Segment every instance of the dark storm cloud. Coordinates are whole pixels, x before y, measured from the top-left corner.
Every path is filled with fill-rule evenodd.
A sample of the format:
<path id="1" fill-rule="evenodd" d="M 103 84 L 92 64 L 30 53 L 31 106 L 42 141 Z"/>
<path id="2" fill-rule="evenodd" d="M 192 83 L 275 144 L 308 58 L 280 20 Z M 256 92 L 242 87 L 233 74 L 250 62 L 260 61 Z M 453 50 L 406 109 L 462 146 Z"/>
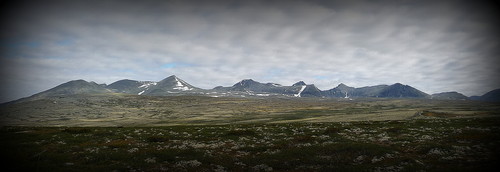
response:
<path id="1" fill-rule="evenodd" d="M 174 73 L 197 87 L 210 88 L 219 85 L 231 85 L 245 77 L 264 82 L 275 82 L 288 85 L 300 80 L 315 84 L 322 89 L 329 89 L 341 82 L 356 87 L 377 84 L 391 84 L 397 82 L 408 84 L 429 93 L 455 90 L 469 95 L 480 94 L 500 86 L 496 80 L 500 70 L 497 64 L 499 51 L 497 11 L 498 4 L 493 3 L 462 1 L 400 1 L 37 1 L 15 2 L 3 5 L 2 18 L 5 27 L 1 28 L 2 83 L 9 83 L 2 87 L 2 93 L 9 92 L 8 99 L 26 96 L 49 88 L 66 81 L 79 78 L 108 83 L 125 78 L 141 80 L 159 80 Z"/>

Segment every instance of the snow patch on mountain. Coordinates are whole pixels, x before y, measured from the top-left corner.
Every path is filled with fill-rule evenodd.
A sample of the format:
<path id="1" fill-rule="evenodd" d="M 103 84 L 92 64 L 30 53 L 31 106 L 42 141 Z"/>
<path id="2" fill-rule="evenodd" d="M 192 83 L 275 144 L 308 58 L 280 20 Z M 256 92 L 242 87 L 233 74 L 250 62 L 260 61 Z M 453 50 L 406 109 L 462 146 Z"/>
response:
<path id="1" fill-rule="evenodd" d="M 301 94 L 307 86 L 306 85 L 302 85 L 302 86 L 299 92 L 298 93 L 298 94 L 293 95 L 296 97 L 301 97 Z"/>
<path id="2" fill-rule="evenodd" d="M 152 85 L 157 85 L 157 83 L 155 82 L 149 82 L 145 83 L 137 88 L 147 88 L 151 86 Z"/>
<path id="3" fill-rule="evenodd" d="M 140 92 L 139 91 L 138 95 L 141 95 L 146 91 L 144 90 Z"/>
<path id="4" fill-rule="evenodd" d="M 137 88 L 141 88 L 145 89 L 141 91 L 137 94 L 139 95 L 142 95 L 147 89 L 148 91 L 150 87 L 153 86 L 157 85 L 157 82 L 153 82 L 144 81 L 140 82 L 144 84 L 142 85 Z"/>
<path id="5" fill-rule="evenodd" d="M 178 77 L 175 77 L 176 83 L 176 87 L 173 88 L 173 89 L 185 91 L 192 90 L 192 88 L 190 88 L 182 84 L 177 78 Z"/>

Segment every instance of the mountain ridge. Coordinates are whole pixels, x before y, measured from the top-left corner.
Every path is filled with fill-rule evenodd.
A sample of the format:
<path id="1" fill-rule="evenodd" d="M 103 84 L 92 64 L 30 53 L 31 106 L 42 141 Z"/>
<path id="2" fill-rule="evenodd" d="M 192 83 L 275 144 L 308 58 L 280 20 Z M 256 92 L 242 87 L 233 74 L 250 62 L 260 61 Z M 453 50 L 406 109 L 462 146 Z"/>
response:
<path id="1" fill-rule="evenodd" d="M 263 83 L 250 79 L 244 79 L 229 87 L 218 86 L 211 89 L 202 89 L 194 86 L 174 75 L 172 75 L 157 82 L 153 81 L 139 81 L 127 79 L 116 81 L 108 85 L 104 84 L 100 84 L 79 79 L 66 82 L 55 87 L 28 97 L 19 99 L 25 101 L 41 99 L 49 97 L 62 96 L 80 94 L 96 94 L 119 93 L 139 95 L 154 96 L 184 95 L 188 94 L 205 95 L 214 97 L 227 96 L 237 96 L 241 97 L 252 96 L 274 96 L 297 97 L 313 97 L 336 98 L 357 98 L 368 97 L 391 98 L 422 98 L 452 100 L 470 100 L 493 101 L 500 101 L 500 89 L 490 91 L 484 95 L 470 98 L 460 93 L 454 91 L 450 92 L 437 93 L 430 95 L 415 88 L 408 85 L 397 83 L 390 85 L 380 85 L 360 87 L 358 88 L 348 86 L 342 83 L 331 89 L 327 90 L 321 90 L 313 84 L 307 84 L 303 81 L 299 81 L 290 86 L 286 86 L 274 83 Z"/>

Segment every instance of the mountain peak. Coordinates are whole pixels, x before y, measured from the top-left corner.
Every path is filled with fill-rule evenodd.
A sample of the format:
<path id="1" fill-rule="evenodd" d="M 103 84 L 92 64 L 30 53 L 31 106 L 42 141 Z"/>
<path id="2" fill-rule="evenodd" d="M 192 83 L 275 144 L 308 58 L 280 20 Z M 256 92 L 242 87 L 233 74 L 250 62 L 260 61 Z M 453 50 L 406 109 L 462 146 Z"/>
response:
<path id="1" fill-rule="evenodd" d="M 175 75 L 170 75 L 172 76 L 168 76 L 168 77 L 163 79 L 162 81 L 173 80 L 177 78 L 179 78 Z M 161 82 L 161 81 L 160 80 L 160 82 Z"/>
<path id="2" fill-rule="evenodd" d="M 429 96 L 425 93 L 408 85 L 404 85 L 400 83 L 396 83 L 386 88 L 380 92 L 378 96 L 381 97 L 426 97 Z"/>
<path id="3" fill-rule="evenodd" d="M 140 81 L 125 79 L 114 82 L 114 83 L 111 84 L 106 86 L 106 88 L 111 89 L 116 92 L 132 94 L 137 94 L 141 95 L 142 94 L 152 86 L 156 85 L 157 83 L 158 82 L 148 81 Z"/>
<path id="4" fill-rule="evenodd" d="M 450 91 L 452 92 L 448 92 L 436 93 L 431 95 L 431 99 L 436 99 L 453 100 L 465 100 L 469 99 L 468 97 L 462 94 L 455 91 Z"/>
<path id="5" fill-rule="evenodd" d="M 400 83 L 396 83 L 391 86 L 396 86 L 400 87 L 403 86 L 407 86 Z"/>
<path id="6" fill-rule="evenodd" d="M 260 82 L 257 82 L 251 79 L 243 79 L 243 80 L 233 85 L 233 87 L 242 86 L 247 86 L 258 83 Z"/>
<path id="7" fill-rule="evenodd" d="M 172 89 L 177 90 L 187 91 L 188 90 L 192 90 L 194 87 L 189 84 L 183 80 L 179 78 L 175 75 L 172 75 L 164 79 L 157 84 L 159 84 L 163 87 L 172 87 Z"/>
<path id="8" fill-rule="evenodd" d="M 111 91 L 107 89 L 103 86 L 95 83 L 96 82 L 88 82 L 84 80 L 80 79 L 78 80 L 73 80 L 59 85 L 55 87 L 45 91 L 41 92 L 29 97 L 28 99 L 33 100 L 56 96 L 66 95 L 83 94 L 91 94 L 110 93 Z"/>
<path id="9" fill-rule="evenodd" d="M 351 87 L 346 85 L 342 83 L 341 83 L 335 88 L 342 89 L 353 88 L 355 87 Z"/>
<path id="10" fill-rule="evenodd" d="M 248 83 L 257 82 L 252 79 L 244 79 L 240 82 L 243 83 Z"/>
<path id="11" fill-rule="evenodd" d="M 296 83 L 291 86 L 303 86 L 307 84 L 303 81 L 300 81 Z"/>
<path id="12" fill-rule="evenodd" d="M 92 81 L 90 82 L 86 81 L 82 79 L 78 79 L 80 80 L 73 80 L 62 84 L 59 86 L 75 86 L 90 85 L 100 85 Z"/>
<path id="13" fill-rule="evenodd" d="M 82 79 L 77 79 L 79 80 L 72 80 L 65 83 L 90 83 Z"/>

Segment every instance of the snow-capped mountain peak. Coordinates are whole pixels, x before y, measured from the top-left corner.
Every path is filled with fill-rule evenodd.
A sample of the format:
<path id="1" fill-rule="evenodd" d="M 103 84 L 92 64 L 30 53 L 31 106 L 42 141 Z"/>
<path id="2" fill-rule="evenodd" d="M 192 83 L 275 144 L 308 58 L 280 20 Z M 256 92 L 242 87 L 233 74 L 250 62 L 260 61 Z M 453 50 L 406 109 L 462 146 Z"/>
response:
<path id="1" fill-rule="evenodd" d="M 192 90 L 194 89 L 184 85 L 178 78 L 174 76 L 176 83 L 175 87 L 173 89 L 185 91 Z"/>

